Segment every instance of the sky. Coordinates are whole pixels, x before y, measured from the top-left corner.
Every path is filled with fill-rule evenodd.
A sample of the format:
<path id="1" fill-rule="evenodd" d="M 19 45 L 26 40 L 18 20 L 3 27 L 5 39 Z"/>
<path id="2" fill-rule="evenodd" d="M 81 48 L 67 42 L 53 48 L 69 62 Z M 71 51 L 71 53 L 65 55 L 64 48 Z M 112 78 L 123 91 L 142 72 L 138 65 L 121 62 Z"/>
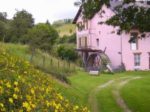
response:
<path id="1" fill-rule="evenodd" d="M 49 20 L 50 22 L 51 23 L 56 20 L 68 18 L 74 18 L 75 14 L 76 15 L 78 9 L 79 8 L 74 6 L 74 2 L 77 0 L 0 0 L 0 12 L 7 12 L 8 18 L 11 19 L 16 12 L 16 10 L 22 11 L 20 10 L 24 9 L 33 15 L 34 20 L 35 18 L 35 23 L 46 22 L 46 20 Z"/>

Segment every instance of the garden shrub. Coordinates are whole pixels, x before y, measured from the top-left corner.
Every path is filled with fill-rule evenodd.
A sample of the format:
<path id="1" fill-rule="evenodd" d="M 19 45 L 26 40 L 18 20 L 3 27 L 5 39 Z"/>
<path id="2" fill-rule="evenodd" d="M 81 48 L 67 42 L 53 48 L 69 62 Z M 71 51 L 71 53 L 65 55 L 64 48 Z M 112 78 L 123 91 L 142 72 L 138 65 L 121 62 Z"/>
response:
<path id="1" fill-rule="evenodd" d="M 71 61 L 75 61 L 78 57 L 78 56 L 74 48 L 70 46 L 66 45 L 60 45 L 57 50 L 58 56 L 62 58 L 63 59 Z"/>

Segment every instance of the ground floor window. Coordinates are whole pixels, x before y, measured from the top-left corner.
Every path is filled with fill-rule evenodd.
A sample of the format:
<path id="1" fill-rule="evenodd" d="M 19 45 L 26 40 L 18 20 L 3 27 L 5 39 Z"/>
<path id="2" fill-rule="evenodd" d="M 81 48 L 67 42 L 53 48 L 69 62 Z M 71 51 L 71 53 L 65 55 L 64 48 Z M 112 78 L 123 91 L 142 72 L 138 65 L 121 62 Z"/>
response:
<path id="1" fill-rule="evenodd" d="M 138 54 L 134 54 L 134 66 L 140 66 L 141 62 L 140 64 L 141 57 L 140 56 L 141 54 L 139 52 Z"/>

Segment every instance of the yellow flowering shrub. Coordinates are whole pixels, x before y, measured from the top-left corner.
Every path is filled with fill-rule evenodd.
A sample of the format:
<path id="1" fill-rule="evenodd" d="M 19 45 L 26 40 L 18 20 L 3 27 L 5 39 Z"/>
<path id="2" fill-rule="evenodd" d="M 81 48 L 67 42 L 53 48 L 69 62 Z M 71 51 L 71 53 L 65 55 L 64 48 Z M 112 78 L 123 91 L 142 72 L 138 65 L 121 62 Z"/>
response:
<path id="1" fill-rule="evenodd" d="M 46 74 L 43 73 L 38 70 L 37 70 L 28 62 L 20 59 L 5 52 L 5 50 L 1 49 L 0 50 L 0 112 L 6 112 L 10 111 L 19 112 L 66 112 L 88 112 L 87 108 L 76 106 L 78 105 L 73 105 L 67 100 L 59 93 L 53 88 L 54 86 L 52 82 L 52 78 Z"/>

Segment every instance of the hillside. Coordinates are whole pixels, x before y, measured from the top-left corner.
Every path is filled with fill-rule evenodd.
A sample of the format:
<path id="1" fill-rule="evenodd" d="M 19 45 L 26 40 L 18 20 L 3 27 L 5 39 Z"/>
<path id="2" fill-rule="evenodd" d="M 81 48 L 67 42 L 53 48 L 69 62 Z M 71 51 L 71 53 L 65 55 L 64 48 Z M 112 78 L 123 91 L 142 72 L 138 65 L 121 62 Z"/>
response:
<path id="1" fill-rule="evenodd" d="M 50 73 L 51 74 L 56 78 L 62 81 L 67 83 L 69 82 L 66 76 L 70 75 L 71 73 L 75 72 L 76 68 L 77 69 L 79 68 L 73 63 L 65 61 L 53 56 L 48 54 L 49 53 L 45 53 L 39 50 L 35 50 L 37 51 L 35 52 L 33 57 L 32 58 L 32 54 L 30 50 L 29 51 L 29 46 L 25 45 L 15 44 L 6 44 L 0 43 L 3 48 L 7 50 L 7 52 L 11 53 L 11 54 L 19 57 L 28 61 L 32 62 L 33 65 L 37 68 L 47 73 Z"/>
<path id="2" fill-rule="evenodd" d="M 18 112 L 35 112 L 39 111 L 43 112 L 45 111 L 56 112 L 70 112 L 68 111 L 77 112 L 87 112 L 87 108 L 81 108 L 78 106 L 74 106 L 58 92 L 56 91 L 54 83 L 53 84 L 54 79 L 49 75 L 42 72 L 36 69 L 27 61 L 25 61 L 22 57 L 22 59 L 15 55 L 8 52 L 7 51 L 4 47 L 1 47 L 0 50 L 0 111 L 3 112 L 13 111 Z"/>
<path id="3" fill-rule="evenodd" d="M 65 35 L 69 36 L 75 33 L 75 28 L 76 28 L 74 24 L 70 23 L 65 23 L 67 24 L 63 24 L 59 26 L 55 26 L 55 28 L 58 32 L 60 37 L 63 37 Z"/>

